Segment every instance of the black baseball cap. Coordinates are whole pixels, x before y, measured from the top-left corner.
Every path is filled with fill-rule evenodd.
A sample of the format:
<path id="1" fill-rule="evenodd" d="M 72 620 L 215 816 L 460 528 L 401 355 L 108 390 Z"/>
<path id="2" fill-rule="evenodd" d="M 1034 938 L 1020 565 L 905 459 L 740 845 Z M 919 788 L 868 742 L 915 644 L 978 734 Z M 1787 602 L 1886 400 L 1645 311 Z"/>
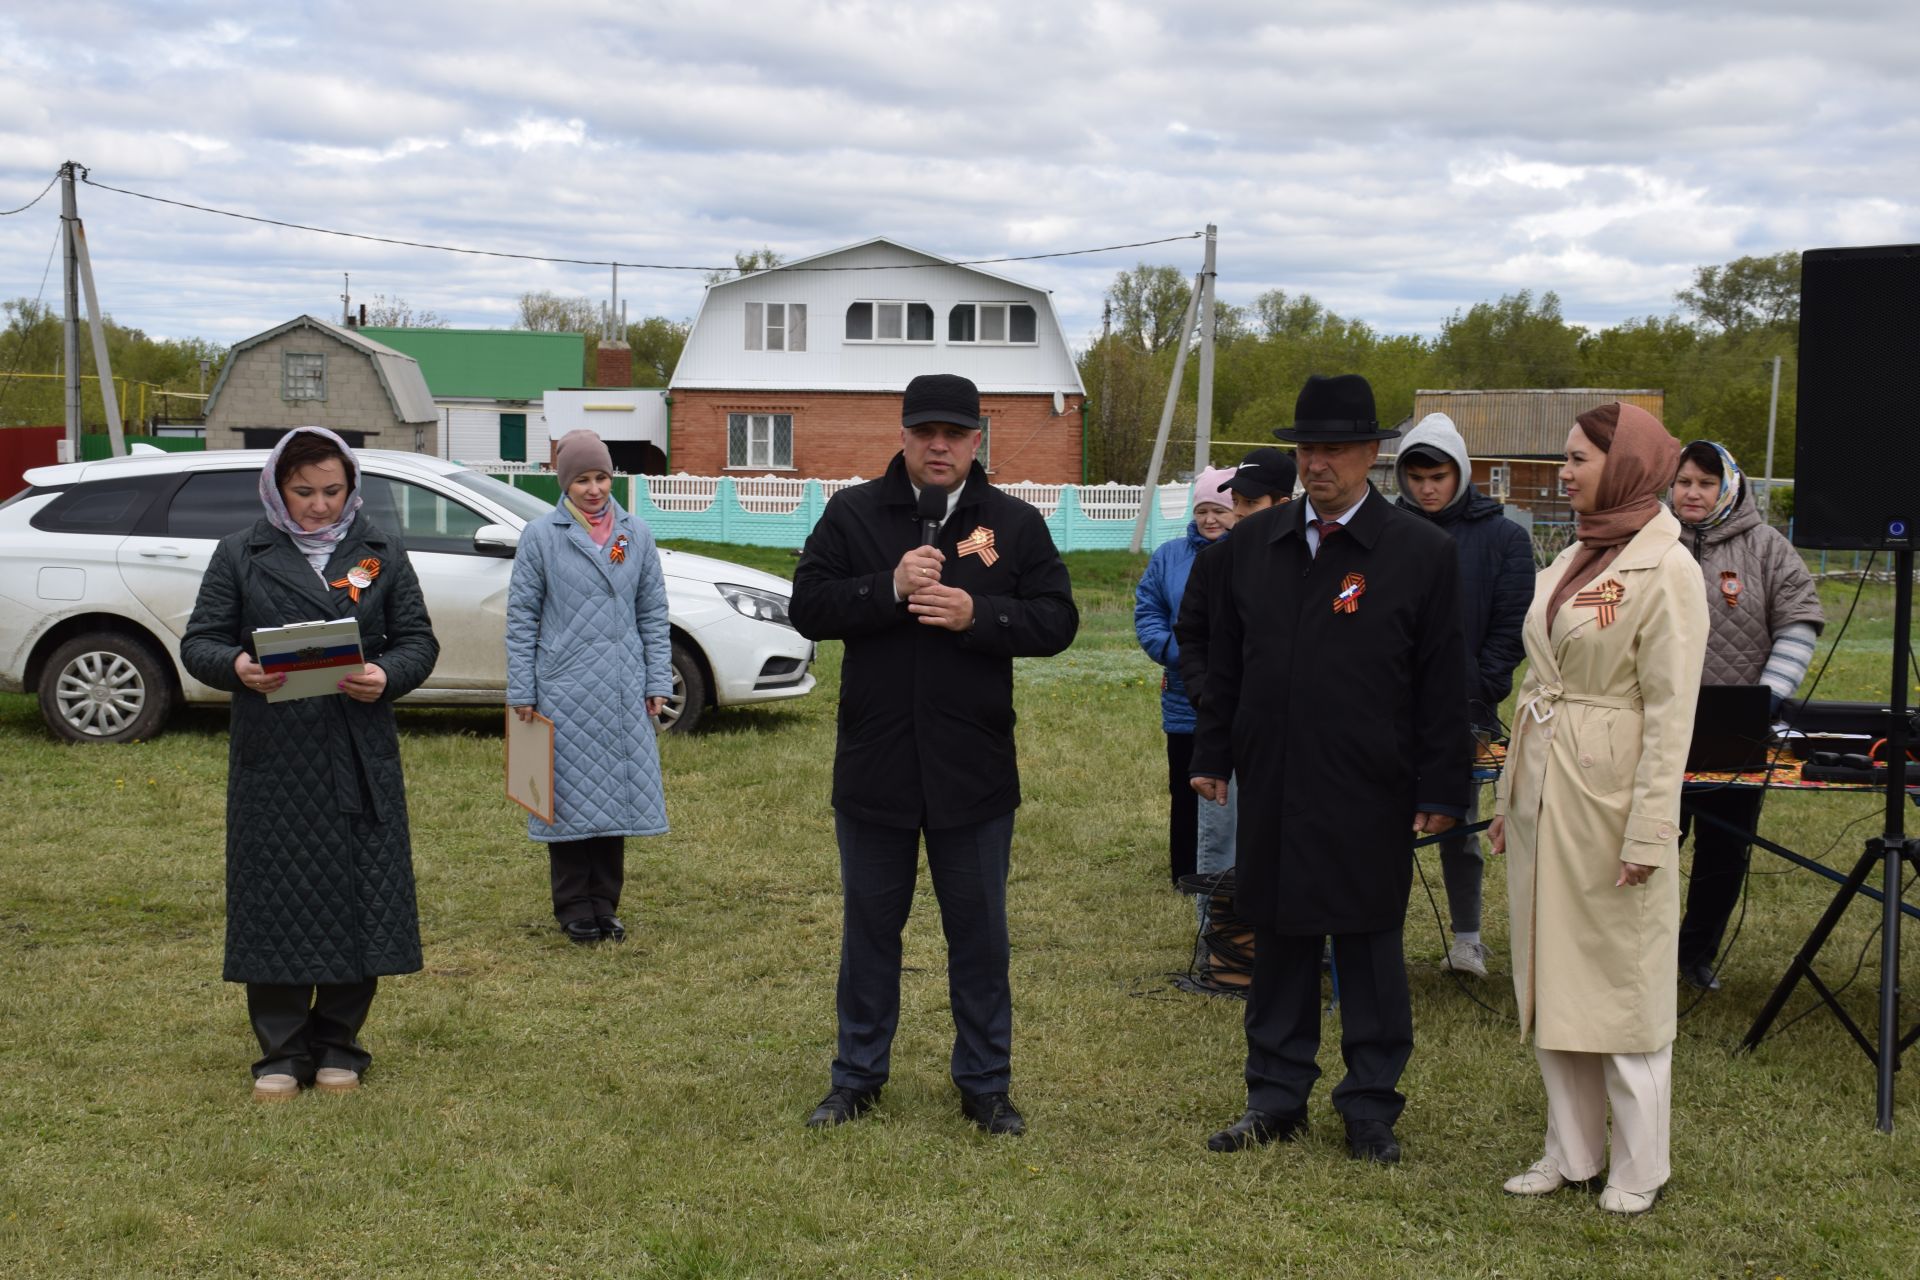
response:
<path id="1" fill-rule="evenodd" d="M 1289 451 L 1272 446 L 1255 449 L 1244 457 L 1224 487 L 1253 499 L 1270 495 L 1291 496 L 1297 479 L 1297 466 Z"/>
<path id="2" fill-rule="evenodd" d="M 914 377 L 906 387 L 903 399 L 902 427 L 931 423 L 951 424 L 978 430 L 981 426 L 978 391 L 975 384 L 963 376 L 947 374 L 928 374 Z"/>

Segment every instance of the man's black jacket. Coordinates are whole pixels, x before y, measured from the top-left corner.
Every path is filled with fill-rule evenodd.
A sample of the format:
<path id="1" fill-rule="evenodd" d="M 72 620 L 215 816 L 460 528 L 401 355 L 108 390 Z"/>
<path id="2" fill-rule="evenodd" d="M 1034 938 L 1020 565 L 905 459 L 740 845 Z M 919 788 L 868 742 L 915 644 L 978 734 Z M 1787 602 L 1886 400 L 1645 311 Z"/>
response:
<path id="1" fill-rule="evenodd" d="M 858 820 L 889 826 L 941 828 L 968 825 L 1009 813 L 1020 804 L 1012 700 L 1012 658 L 1053 655 L 1070 646 L 1079 625 L 1067 571 L 1038 510 L 992 486 L 976 463 L 935 543 L 946 557 L 941 582 L 973 594 L 973 628 L 960 634 L 919 622 L 894 595 L 892 575 L 902 556 L 920 544 L 921 527 L 903 456 L 897 454 L 883 477 L 836 493 L 808 539 L 795 573 L 790 615 L 796 629 L 811 639 L 845 641 L 832 798 L 835 811 Z M 962 555 L 961 547 L 982 541 L 990 530 L 991 547 Z"/>

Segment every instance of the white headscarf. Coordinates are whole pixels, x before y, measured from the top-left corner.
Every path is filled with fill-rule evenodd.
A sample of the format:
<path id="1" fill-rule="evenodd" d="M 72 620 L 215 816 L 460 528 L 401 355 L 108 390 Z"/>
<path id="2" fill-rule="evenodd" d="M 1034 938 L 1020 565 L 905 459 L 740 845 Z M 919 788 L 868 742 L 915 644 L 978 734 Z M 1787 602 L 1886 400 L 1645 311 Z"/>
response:
<path id="1" fill-rule="evenodd" d="M 259 480 L 259 493 L 269 523 L 286 533 L 323 580 L 325 566 L 335 547 L 345 535 L 362 505 L 360 466 L 352 449 L 339 435 L 319 426 L 302 426 L 288 431 L 273 448 L 265 462 Z M 344 456 L 350 490 L 339 519 L 320 530 L 306 530 L 290 514 L 275 478 L 278 463 L 289 442 L 302 432 L 316 434 L 334 443 Z"/>

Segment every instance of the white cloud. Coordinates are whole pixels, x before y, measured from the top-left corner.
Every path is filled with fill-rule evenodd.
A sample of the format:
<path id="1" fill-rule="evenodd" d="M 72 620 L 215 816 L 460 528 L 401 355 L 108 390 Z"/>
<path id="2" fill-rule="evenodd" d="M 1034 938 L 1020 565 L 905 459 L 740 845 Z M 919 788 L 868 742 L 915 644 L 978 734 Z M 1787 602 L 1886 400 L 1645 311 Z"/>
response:
<path id="1" fill-rule="evenodd" d="M 936 7 L 866 0 L 737 0 L 725 10 L 584 0 L 483 8 L 443 1 L 258 9 L 72 0 L 0 17 L 0 209 L 28 200 L 64 158 L 81 160 L 102 182 L 270 217 L 406 239 L 585 258 L 711 265 L 765 243 L 795 258 L 882 233 L 951 257 L 989 257 L 1175 236 L 1219 223 L 1222 298 L 1243 304 L 1268 287 L 1304 292 L 1387 331 L 1431 332 L 1453 309 L 1520 288 L 1560 293 L 1567 314 L 1592 322 L 1665 311 L 1693 265 L 1814 244 L 1920 240 L 1920 104 L 1909 69 L 1920 62 L 1920 27 L 1893 3 L 1719 5 L 1614 0 L 1605 9 L 1512 1 L 1461 5 L 1195 0 L 1177 13 L 1136 0 L 1060 6 L 992 0 Z M 502 324 L 525 289 L 604 294 L 605 269 L 448 255 L 269 228 L 82 189 L 105 304 L 127 324 L 230 341 L 303 309 L 330 312 L 346 269 L 358 294 L 402 295 L 459 323 Z M 1075 341 L 1097 328 L 1100 294 L 1115 272 L 1143 261 L 1198 268 L 1197 241 L 1110 254 L 1011 264 L 1006 273 L 1052 290 Z M 47 204 L 0 224 L 0 297 L 33 293 L 53 231 Z M 635 311 L 690 316 L 700 300 L 699 274 L 631 271 L 621 281 Z"/>

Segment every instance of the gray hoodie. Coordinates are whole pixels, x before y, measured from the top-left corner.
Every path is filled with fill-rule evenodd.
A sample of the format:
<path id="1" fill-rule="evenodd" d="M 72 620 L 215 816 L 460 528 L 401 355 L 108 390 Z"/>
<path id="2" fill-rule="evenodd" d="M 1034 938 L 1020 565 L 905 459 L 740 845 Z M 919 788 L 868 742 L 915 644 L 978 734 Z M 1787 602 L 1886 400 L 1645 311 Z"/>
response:
<path id="1" fill-rule="evenodd" d="M 1471 461 L 1465 442 L 1452 421 L 1446 414 L 1436 412 L 1426 416 L 1399 441 L 1395 465 L 1397 486 L 1403 495 L 1406 491 L 1405 460 L 1410 451 L 1423 448 L 1440 453 L 1451 459 L 1459 470 L 1460 482 L 1447 508 L 1432 515 L 1441 522 L 1446 523 L 1459 512 L 1453 510 L 1467 501 L 1472 476 Z"/>

